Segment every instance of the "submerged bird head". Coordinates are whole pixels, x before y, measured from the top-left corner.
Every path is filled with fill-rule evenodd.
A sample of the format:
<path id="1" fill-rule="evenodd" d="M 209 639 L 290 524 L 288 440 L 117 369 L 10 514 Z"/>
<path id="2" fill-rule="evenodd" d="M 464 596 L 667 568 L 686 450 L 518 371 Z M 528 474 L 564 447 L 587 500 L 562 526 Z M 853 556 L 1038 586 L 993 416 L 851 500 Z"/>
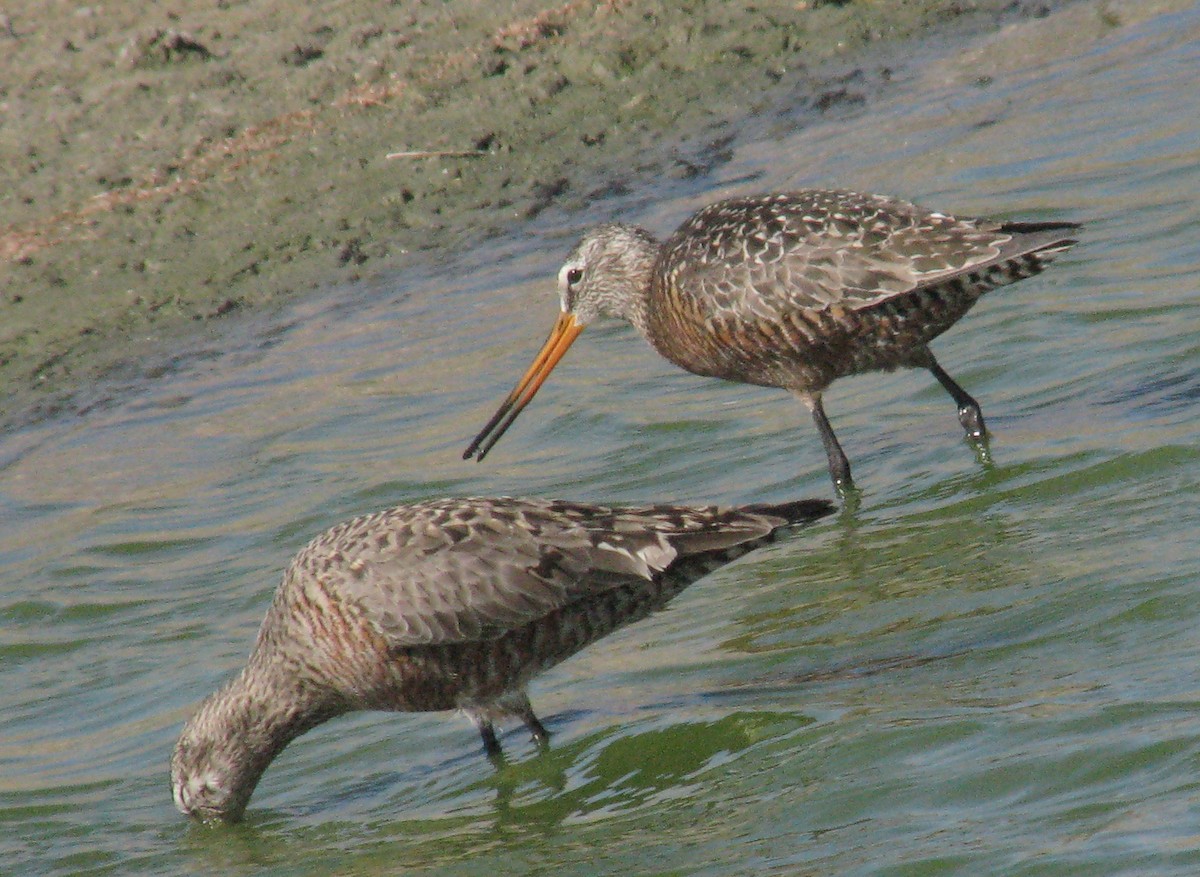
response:
<path id="1" fill-rule="evenodd" d="M 210 696 L 187 723 L 177 743 L 171 759 L 172 793 L 176 807 L 181 813 L 204 822 L 235 822 L 241 818 L 256 784 L 268 762 L 257 765 L 259 759 L 247 758 L 244 738 L 231 731 L 222 699 L 224 691 Z"/>
<path id="2" fill-rule="evenodd" d="M 171 780 L 173 800 L 179 812 L 204 822 L 239 822 L 261 777 L 272 761 L 293 739 L 347 709 L 347 704 L 334 691 L 305 679 L 292 662 L 262 659 L 257 651 L 242 672 L 203 701 L 182 730 L 171 759 Z"/>
<path id="3" fill-rule="evenodd" d="M 547 340 L 531 365 L 488 423 L 463 454 L 464 460 L 474 456 L 481 461 L 531 400 L 550 373 L 585 327 L 599 315 L 625 319 L 645 335 L 652 275 L 660 244 L 648 231 L 635 226 L 611 223 L 590 228 L 571 251 L 557 275 L 561 312 Z"/>

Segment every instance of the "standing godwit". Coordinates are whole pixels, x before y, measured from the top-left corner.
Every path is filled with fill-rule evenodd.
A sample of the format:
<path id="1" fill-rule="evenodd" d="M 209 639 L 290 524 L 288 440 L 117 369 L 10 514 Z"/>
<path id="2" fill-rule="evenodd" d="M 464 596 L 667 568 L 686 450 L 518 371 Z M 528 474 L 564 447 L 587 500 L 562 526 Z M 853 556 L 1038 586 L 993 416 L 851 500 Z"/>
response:
<path id="1" fill-rule="evenodd" d="M 482 459 L 520 413 L 584 327 L 600 314 L 626 319 L 666 358 L 692 373 L 788 390 L 809 408 L 824 445 L 831 477 L 839 494 L 853 487 L 850 466 L 823 409 L 822 392 L 837 378 L 870 371 L 912 367 L 927 368 L 955 400 L 966 436 L 981 443 L 986 435 L 980 405 L 941 368 L 927 345 L 961 318 L 985 291 L 1038 274 L 1054 257 L 1074 244 L 1075 222 L 1028 223 L 956 218 L 892 198 L 842 191 L 806 190 L 721 201 L 696 212 L 662 244 L 643 228 L 619 224 L 600 225 L 588 231 L 571 252 L 557 277 L 562 311 L 544 347 L 500 408 L 463 454 Z"/>
<path id="2" fill-rule="evenodd" d="M 489 756 L 501 753 L 493 723 L 510 716 L 521 720 L 540 744 L 548 738 L 524 691 L 529 679 L 618 628 L 659 608 L 698 577 L 773 539 L 778 529 L 829 513 L 832 504 L 819 499 L 735 508 L 660 506 L 619 508 L 558 501 L 502 498 L 438 500 L 397 507 L 337 525 L 302 549 L 285 572 L 246 666 L 236 677 L 202 702 L 181 733 L 171 761 L 172 792 L 179 811 L 203 820 L 237 821 L 267 766 L 291 740 L 329 719 L 354 710 L 432 711 L 460 708 L 476 723 Z"/>

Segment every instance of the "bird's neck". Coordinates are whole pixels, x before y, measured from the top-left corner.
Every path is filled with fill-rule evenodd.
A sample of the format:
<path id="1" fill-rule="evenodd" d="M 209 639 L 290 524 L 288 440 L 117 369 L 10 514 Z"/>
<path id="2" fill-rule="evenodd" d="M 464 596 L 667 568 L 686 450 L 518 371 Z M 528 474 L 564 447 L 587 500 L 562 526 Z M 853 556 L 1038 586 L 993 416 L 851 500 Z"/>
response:
<path id="1" fill-rule="evenodd" d="M 325 687 L 308 684 L 277 662 L 252 659 L 242 672 L 203 703 L 184 731 L 185 736 L 190 732 L 210 744 L 212 753 L 209 766 L 222 786 L 229 791 L 225 817 L 231 819 L 239 818 L 264 772 L 276 756 L 294 739 L 327 720 L 346 711 L 346 705 Z"/>
<path id="2" fill-rule="evenodd" d="M 627 321 L 644 337 L 649 337 L 650 292 L 651 276 L 648 270 L 643 278 L 639 278 L 632 290 L 633 294 L 629 295 L 624 301 L 624 308 L 620 316 Z"/>
<path id="3" fill-rule="evenodd" d="M 653 272 L 662 244 L 647 230 L 634 226 L 624 226 L 622 246 L 618 250 L 619 254 L 607 268 L 612 273 L 613 293 L 604 303 L 604 308 L 610 315 L 628 321 L 645 337 L 648 333 Z"/>

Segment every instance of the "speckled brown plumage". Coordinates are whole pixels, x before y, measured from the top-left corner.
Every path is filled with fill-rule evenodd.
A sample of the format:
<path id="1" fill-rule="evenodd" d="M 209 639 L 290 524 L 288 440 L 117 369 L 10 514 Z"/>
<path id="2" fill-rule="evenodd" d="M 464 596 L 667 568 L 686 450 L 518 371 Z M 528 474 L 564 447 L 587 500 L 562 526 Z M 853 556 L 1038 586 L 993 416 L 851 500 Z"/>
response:
<path id="1" fill-rule="evenodd" d="M 698 211 L 662 244 L 644 229 L 620 224 L 601 225 L 585 233 L 558 274 L 562 313 L 541 354 L 463 456 L 483 457 L 529 401 L 582 328 L 601 314 L 627 319 L 667 359 L 693 373 L 792 391 L 810 409 L 823 439 L 835 487 L 851 487 L 850 467 L 824 414 L 820 395 L 836 378 L 876 370 L 915 367 L 928 368 L 958 403 L 960 420 L 969 437 L 982 440 L 986 432 L 978 404 L 941 369 L 927 345 L 961 318 L 986 291 L 1039 273 L 1053 258 L 1074 244 L 1075 223 L 1024 223 L 956 218 L 891 198 L 843 191 L 810 190 L 721 201 Z"/>
<path id="2" fill-rule="evenodd" d="M 270 761 L 294 738 L 336 715 L 360 709 L 415 711 L 463 709 L 477 725 L 489 754 L 500 753 L 492 723 L 510 717 L 521 719 L 540 743 L 547 737 L 524 692 L 529 679 L 610 632 L 662 606 L 692 581 L 771 539 L 777 529 L 828 514 L 831 504 L 818 500 L 734 508 L 663 506 L 616 508 L 558 501 L 501 498 L 437 500 L 389 509 L 335 526 L 301 550 L 285 572 L 245 669 L 201 704 L 182 731 L 171 762 L 173 796 L 180 811 L 204 820 L 237 820 Z"/>

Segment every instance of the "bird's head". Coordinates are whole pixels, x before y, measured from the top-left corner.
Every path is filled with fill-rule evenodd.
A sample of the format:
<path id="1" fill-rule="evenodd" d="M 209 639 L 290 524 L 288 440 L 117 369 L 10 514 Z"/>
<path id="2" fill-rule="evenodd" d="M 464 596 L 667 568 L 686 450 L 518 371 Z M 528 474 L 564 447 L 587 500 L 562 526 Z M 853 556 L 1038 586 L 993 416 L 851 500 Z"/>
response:
<path id="1" fill-rule="evenodd" d="M 238 749 L 238 740 L 228 734 L 215 708 L 214 699 L 210 697 L 187 723 L 176 745 L 171 760 L 171 777 L 172 793 L 176 808 L 182 813 L 203 822 L 236 822 L 241 818 L 262 770 L 257 768 L 256 760 Z"/>
<path id="2" fill-rule="evenodd" d="M 463 454 L 465 460 L 473 456 L 481 460 L 516 419 L 584 328 L 598 316 L 612 316 L 628 321 L 644 334 L 653 269 L 660 245 L 650 233 L 636 226 L 612 223 L 594 227 L 586 232 L 569 254 L 558 274 L 560 314 L 546 342 L 523 376 L 487 424 Z"/>
<path id="3" fill-rule="evenodd" d="M 558 289 L 562 314 L 571 314 L 576 324 L 583 327 L 599 316 L 612 316 L 633 323 L 640 329 L 645 300 L 649 292 L 653 266 L 660 244 L 645 230 L 635 226 L 611 223 L 594 227 L 586 232 L 569 254 L 558 274 Z"/>

